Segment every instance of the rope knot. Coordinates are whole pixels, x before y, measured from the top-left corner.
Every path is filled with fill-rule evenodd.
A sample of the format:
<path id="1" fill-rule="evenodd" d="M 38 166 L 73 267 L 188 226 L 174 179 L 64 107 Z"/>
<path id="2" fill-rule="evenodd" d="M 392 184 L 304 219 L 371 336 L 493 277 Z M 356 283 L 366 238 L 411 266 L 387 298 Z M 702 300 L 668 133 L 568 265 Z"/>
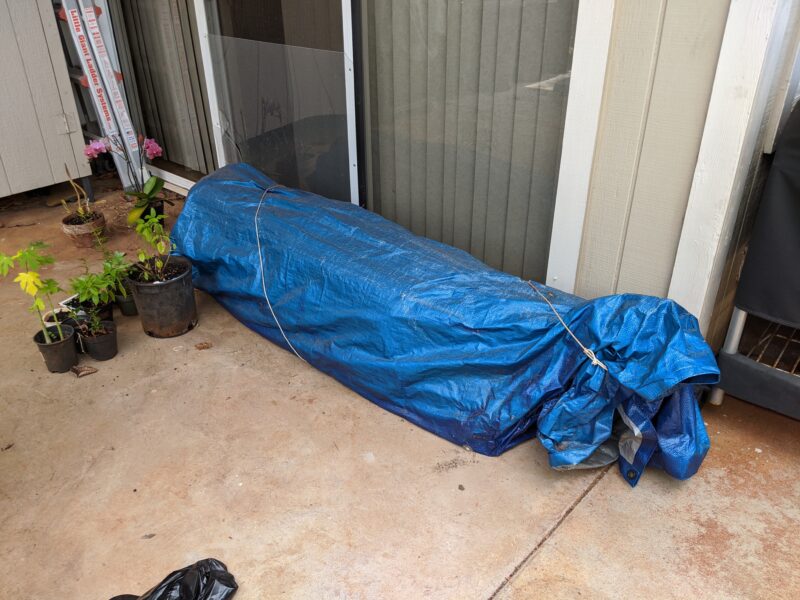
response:
<path id="1" fill-rule="evenodd" d="M 607 366 L 601 361 L 600 361 L 592 350 L 584 347 L 583 350 L 584 354 L 591 360 L 592 365 L 601 367 L 604 371 L 608 371 Z"/>
<path id="2" fill-rule="evenodd" d="M 567 324 L 547 297 L 530 281 L 526 281 L 527 285 L 532 289 L 545 301 L 560 323 L 575 342 L 579 345 L 583 352 L 591 361 L 592 365 L 598 366 L 608 373 L 608 369 L 604 363 L 598 359 L 594 352 L 583 344 L 577 337 Z"/>

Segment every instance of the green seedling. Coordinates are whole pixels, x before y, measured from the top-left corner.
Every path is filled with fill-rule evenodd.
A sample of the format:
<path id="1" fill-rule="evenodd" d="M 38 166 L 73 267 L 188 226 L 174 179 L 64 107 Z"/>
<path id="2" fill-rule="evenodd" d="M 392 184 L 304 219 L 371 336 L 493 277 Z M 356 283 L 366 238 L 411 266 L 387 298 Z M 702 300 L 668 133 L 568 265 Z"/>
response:
<path id="1" fill-rule="evenodd" d="M 148 245 L 150 249 L 139 249 L 137 255 L 139 261 L 136 265 L 139 269 L 144 280 L 166 281 L 167 275 L 167 269 L 170 258 L 170 253 L 175 247 L 163 225 L 164 216 L 156 214 L 155 210 L 151 208 L 150 213 L 139 219 L 136 225 L 136 232 Z"/>
<path id="2" fill-rule="evenodd" d="M 7 255 L 0 253 L 0 276 L 7 277 L 12 271 L 17 273 L 14 282 L 18 283 L 22 291 L 32 298 L 32 304 L 28 310 L 37 315 L 43 334 L 45 343 L 51 343 L 57 341 L 49 330 L 44 318 L 44 312 L 49 308 L 52 313 L 59 340 L 64 340 L 64 334 L 52 301 L 52 296 L 62 291 L 58 283 L 52 278 L 42 279 L 39 271 L 41 267 L 54 264 L 54 258 L 45 252 L 47 245 L 39 241 L 30 244 L 13 255 Z"/>

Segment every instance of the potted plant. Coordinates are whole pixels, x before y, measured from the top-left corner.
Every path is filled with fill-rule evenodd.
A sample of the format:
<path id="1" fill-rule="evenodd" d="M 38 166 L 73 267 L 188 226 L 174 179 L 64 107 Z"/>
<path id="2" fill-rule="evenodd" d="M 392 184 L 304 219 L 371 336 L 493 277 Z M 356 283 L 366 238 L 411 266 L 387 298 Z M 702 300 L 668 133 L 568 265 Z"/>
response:
<path id="1" fill-rule="evenodd" d="M 103 265 L 103 275 L 114 295 L 115 302 L 120 309 L 121 313 L 126 316 L 134 316 L 138 314 L 134 300 L 128 283 L 128 279 L 132 265 L 125 258 L 124 253 L 118 251 L 113 253 L 107 253 Z"/>
<path id="2" fill-rule="evenodd" d="M 78 359 L 74 339 L 75 333 L 73 328 L 59 321 L 58 314 L 54 309 L 52 296 L 61 290 L 55 279 L 42 279 L 39 270 L 42 266 L 54 263 L 53 256 L 43 253 L 46 246 L 43 242 L 35 242 L 11 256 L 0 253 L 0 275 L 4 277 L 14 268 L 18 273 L 14 279 L 25 293 L 32 297 L 33 303 L 29 310 L 37 315 L 40 323 L 41 331 L 37 332 L 33 338 L 43 357 L 48 370 L 52 372 L 65 372 L 78 363 Z M 52 324 L 46 324 L 43 313 L 49 308 L 54 319 Z"/>
<path id="3" fill-rule="evenodd" d="M 105 236 L 105 219 L 102 213 L 91 208 L 89 198 L 84 188 L 71 179 L 68 170 L 67 175 L 76 197 L 76 206 L 74 211 L 70 210 L 66 202 L 62 200 L 63 205 L 68 214 L 62 220 L 62 229 L 77 247 L 91 247 Z"/>
<path id="4" fill-rule="evenodd" d="M 129 212 L 127 220 L 129 225 L 134 225 L 147 212 L 153 209 L 159 214 L 163 214 L 163 203 L 174 204 L 169 200 L 161 196 L 161 192 L 164 186 L 164 181 L 158 176 L 148 176 L 145 166 L 145 157 L 149 160 L 162 156 L 163 151 L 159 144 L 152 138 L 147 138 L 140 134 L 137 138 L 142 149 L 138 154 L 138 164 L 131 156 L 116 135 L 94 141 L 85 147 L 84 151 L 87 157 L 94 159 L 107 152 L 121 156 L 127 167 L 128 174 L 133 182 L 133 189 L 126 189 L 123 193 L 134 205 Z"/>
<path id="5" fill-rule="evenodd" d="M 194 328 L 197 322 L 197 316 L 192 279 L 192 269 L 190 261 L 183 257 L 169 255 L 175 247 L 163 225 L 164 215 L 158 215 L 152 207 L 149 213 L 137 221 L 136 231 L 147 244 L 150 249 L 138 251 L 138 261 L 134 266 L 129 277 L 130 285 L 145 333 L 154 337 L 163 338 L 179 336 Z"/>
<path id="6" fill-rule="evenodd" d="M 84 315 L 75 314 L 73 318 L 78 322 L 77 327 L 87 353 L 96 360 L 109 360 L 117 354 L 117 342 L 116 327 L 113 321 L 101 319 L 101 309 L 110 304 L 114 298 L 114 279 L 108 276 L 105 269 L 100 273 L 87 273 L 70 281 L 70 286 L 84 310 Z"/>
<path id="7" fill-rule="evenodd" d="M 78 332 L 78 326 L 79 322 L 76 318 L 74 311 L 59 305 L 55 310 L 44 313 L 44 320 L 48 325 L 55 324 L 57 320 L 61 325 L 68 325 L 73 329 L 75 334 L 73 337 L 77 354 L 85 354 L 86 352 L 80 336 Z"/>

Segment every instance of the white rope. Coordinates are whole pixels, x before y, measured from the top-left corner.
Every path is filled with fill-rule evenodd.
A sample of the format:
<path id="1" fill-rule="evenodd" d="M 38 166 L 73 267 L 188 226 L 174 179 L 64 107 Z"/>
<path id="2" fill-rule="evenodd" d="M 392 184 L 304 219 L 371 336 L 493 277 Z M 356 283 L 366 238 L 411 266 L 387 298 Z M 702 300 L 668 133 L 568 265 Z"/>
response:
<path id="1" fill-rule="evenodd" d="M 593 351 L 582 344 L 580 340 L 576 336 L 562 318 L 556 309 L 547 297 L 535 286 L 529 281 L 525 282 L 545 301 L 556 316 L 564 328 L 572 338 L 581 348 L 583 352 L 591 361 L 593 365 L 598 366 L 607 372 L 608 370 L 605 364 L 599 360 Z"/>
<path id="2" fill-rule="evenodd" d="M 281 334 L 289 347 L 298 358 L 306 362 L 304 358 L 300 355 L 291 343 L 285 333 L 272 307 L 267 291 L 260 238 L 258 223 L 258 218 L 264 198 L 272 190 L 281 186 L 277 185 L 273 185 L 265 189 L 260 199 L 257 209 L 255 213 L 254 222 L 258 252 L 260 267 L 262 290 L 270 312 Z"/>
<path id="3" fill-rule="evenodd" d="M 298 352 L 290 342 L 275 313 L 268 295 L 266 283 L 259 229 L 258 226 L 258 218 L 264 199 L 269 192 L 280 186 L 274 185 L 265 189 L 260 199 L 254 218 L 254 223 L 259 260 L 261 280 L 263 294 L 270 312 L 284 340 L 295 355 L 305 362 L 305 360 Z M 559 313 L 547 297 L 536 287 L 529 281 L 525 282 L 546 302 L 561 324 L 590 360 L 593 365 L 598 366 L 608 372 L 606 365 L 598 359 L 594 352 L 582 343 L 568 326 Z"/>

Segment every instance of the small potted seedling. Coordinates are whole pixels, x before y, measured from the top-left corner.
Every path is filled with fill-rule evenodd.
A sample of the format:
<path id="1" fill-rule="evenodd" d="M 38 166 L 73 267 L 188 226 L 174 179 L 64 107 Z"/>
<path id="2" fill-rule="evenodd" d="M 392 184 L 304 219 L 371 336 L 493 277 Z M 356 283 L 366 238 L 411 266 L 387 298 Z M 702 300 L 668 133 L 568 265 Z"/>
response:
<path id="1" fill-rule="evenodd" d="M 136 226 L 136 231 L 149 248 L 137 251 L 139 261 L 134 265 L 130 275 L 130 285 L 145 333 L 153 337 L 164 338 L 181 335 L 194 328 L 197 322 L 197 314 L 192 281 L 192 267 L 188 259 L 169 254 L 175 248 L 163 226 L 164 215 L 158 215 L 152 207 L 148 214 L 139 219 Z"/>
<path id="2" fill-rule="evenodd" d="M 63 205 L 68 214 L 62 220 L 62 229 L 77 247 L 92 247 L 105 236 L 105 219 L 102 213 L 91 208 L 89 198 L 84 188 L 71 179 L 67 170 L 67 175 L 76 197 L 76 205 L 74 211 L 70 209 L 66 202 L 62 200 Z"/>
<path id="3" fill-rule="evenodd" d="M 115 292 L 114 283 L 115 277 L 110 277 L 105 268 L 102 273 L 87 273 L 70 281 L 70 286 L 84 310 L 84 315 L 75 315 L 74 317 L 78 323 L 77 327 L 87 353 L 96 360 L 109 360 L 116 355 L 118 349 L 116 327 L 113 321 L 101 319 L 101 309 L 113 302 Z"/>
<path id="4" fill-rule="evenodd" d="M 46 245 L 42 242 L 35 242 L 11 256 L 0 253 L 0 275 L 6 277 L 12 269 L 17 272 L 15 279 L 25 293 L 32 297 L 33 303 L 29 310 L 37 315 L 40 323 L 41 331 L 37 332 L 33 338 L 43 357 L 48 370 L 52 372 L 65 372 L 78 363 L 78 359 L 74 339 L 75 333 L 72 327 L 61 322 L 58 317 L 58 312 L 54 310 L 52 296 L 61 290 L 55 279 L 42 279 L 39 270 L 42 266 L 53 264 L 54 258 L 44 252 Z M 45 321 L 44 313 L 49 308 L 54 319 L 51 325 Z"/>

